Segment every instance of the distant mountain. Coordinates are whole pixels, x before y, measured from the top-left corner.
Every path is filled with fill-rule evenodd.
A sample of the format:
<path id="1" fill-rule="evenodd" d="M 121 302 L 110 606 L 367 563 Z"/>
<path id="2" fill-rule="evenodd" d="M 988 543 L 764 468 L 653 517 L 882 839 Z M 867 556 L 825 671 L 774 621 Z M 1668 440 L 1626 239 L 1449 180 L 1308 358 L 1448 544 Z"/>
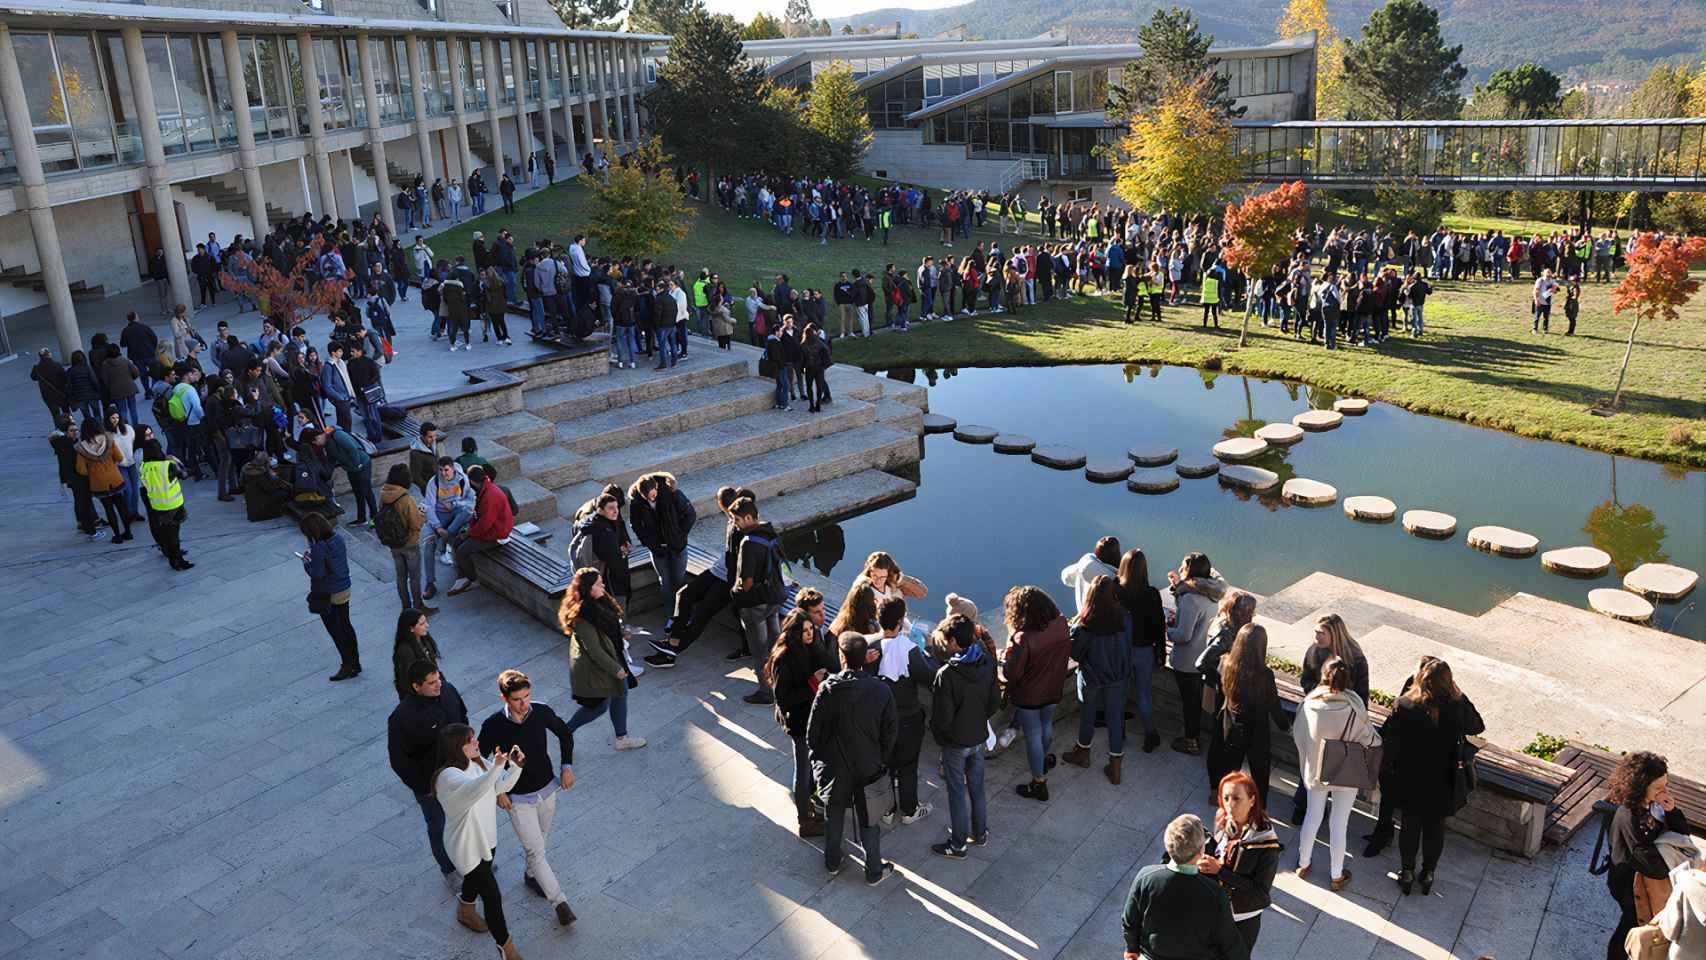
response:
<path id="1" fill-rule="evenodd" d="M 1448 41 L 1462 44 L 1471 82 L 1481 81 L 1495 70 L 1530 59 L 1563 74 L 1567 82 L 1625 86 L 1640 81 L 1654 64 L 1697 62 L 1706 56 L 1706 0 L 1437 0 Z M 964 25 L 969 37 L 1012 38 L 1037 35 L 1051 28 L 1070 30 L 1074 42 L 1129 42 L 1156 8 L 1173 5 L 1145 0 L 973 0 L 960 6 L 923 11 L 894 7 L 831 21 L 838 31 L 843 24 L 889 27 L 898 21 L 903 30 L 927 36 Z M 1256 44 L 1272 41 L 1281 4 L 1252 4 L 1238 0 L 1182 0 L 1219 43 Z M 1346 37 L 1356 38 L 1369 14 L 1381 4 L 1370 0 L 1333 0 L 1328 4 L 1335 27 Z"/>

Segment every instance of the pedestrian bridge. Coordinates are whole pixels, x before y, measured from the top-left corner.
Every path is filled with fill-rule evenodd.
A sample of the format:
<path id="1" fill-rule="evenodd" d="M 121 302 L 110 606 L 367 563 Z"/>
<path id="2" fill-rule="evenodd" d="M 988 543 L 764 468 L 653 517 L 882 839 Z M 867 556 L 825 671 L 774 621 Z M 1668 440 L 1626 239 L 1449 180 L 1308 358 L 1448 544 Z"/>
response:
<path id="1" fill-rule="evenodd" d="M 1706 118 L 1471 121 L 1234 121 L 1237 153 L 1248 162 L 1247 182 L 1272 183 L 1300 180 L 1312 186 L 1364 188 L 1397 185 L 1428 189 L 1674 191 L 1706 191 Z"/>

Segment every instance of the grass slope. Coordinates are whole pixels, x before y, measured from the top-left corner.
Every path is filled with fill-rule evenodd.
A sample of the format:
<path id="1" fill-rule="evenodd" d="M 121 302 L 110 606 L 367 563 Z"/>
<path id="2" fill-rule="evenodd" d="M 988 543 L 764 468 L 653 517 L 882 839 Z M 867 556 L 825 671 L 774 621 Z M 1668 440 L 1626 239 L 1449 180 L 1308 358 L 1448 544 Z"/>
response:
<path id="1" fill-rule="evenodd" d="M 1623 396 L 1623 413 L 1604 419 L 1587 410 L 1610 395 L 1628 331 L 1628 319 L 1611 316 L 1609 285 L 1586 285 L 1577 336 L 1564 338 L 1560 297 L 1551 336 L 1529 334 L 1528 284 L 1439 283 L 1428 305 L 1428 335 L 1420 341 L 1396 336 L 1378 348 L 1328 351 L 1253 325 L 1248 346 L 1236 349 L 1238 317 L 1228 316 L 1219 330 L 1202 330 L 1190 308 L 1165 309 L 1163 324 L 1123 324 L 1116 302 L 1095 297 L 1029 309 L 1018 315 L 983 315 L 835 345 L 838 360 L 873 368 L 1156 362 L 1197 365 L 1216 357 L 1227 371 L 1306 381 L 1334 391 L 1382 400 L 1414 410 L 1615 453 L 1706 467 L 1706 303 L 1697 299 L 1674 324 L 1642 324 Z M 888 261 L 914 268 L 922 256 L 949 253 L 927 231 L 897 228 L 886 248 L 877 240 L 834 241 L 822 246 L 705 208 L 689 237 L 662 259 L 693 273 L 703 264 L 722 275 L 738 299 L 755 278 L 767 289 L 777 273 L 788 273 L 795 286 L 829 290 L 840 270 L 881 269 Z M 515 218 L 493 213 L 431 240 L 440 257 L 467 251 L 474 228 L 491 234 L 506 223 L 521 244 L 547 236 L 564 242 L 581 225 L 582 187 L 570 182 L 520 201 Z M 952 253 L 964 256 L 970 245 L 961 242 Z M 987 243 L 995 233 L 973 234 Z"/>

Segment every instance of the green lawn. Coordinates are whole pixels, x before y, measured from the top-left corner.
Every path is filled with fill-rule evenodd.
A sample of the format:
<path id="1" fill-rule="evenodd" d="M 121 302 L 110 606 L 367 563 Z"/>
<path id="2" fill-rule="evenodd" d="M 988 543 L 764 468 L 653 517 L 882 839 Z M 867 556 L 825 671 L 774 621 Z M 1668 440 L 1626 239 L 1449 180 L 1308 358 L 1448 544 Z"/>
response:
<path id="1" fill-rule="evenodd" d="M 1529 333 L 1527 284 L 1445 283 L 1429 300 L 1426 338 L 1394 337 L 1378 348 L 1327 352 L 1254 325 L 1246 348 L 1236 348 L 1238 317 L 1226 317 L 1220 330 L 1201 330 L 1193 310 L 1167 308 L 1162 325 L 1124 325 L 1112 300 L 1086 299 L 1027 310 L 1019 315 L 978 316 L 837 345 L 837 359 L 871 368 L 1154 362 L 1197 365 L 1214 358 L 1227 371 L 1308 381 L 1336 392 L 1362 396 L 1539 438 L 1560 440 L 1615 453 L 1706 467 L 1706 311 L 1705 293 L 1674 324 L 1644 324 L 1639 332 L 1619 415 L 1596 417 L 1588 409 L 1610 397 L 1630 324 L 1610 314 L 1609 285 L 1586 285 L 1577 335 L 1562 337 L 1561 297 L 1550 337 Z M 692 272 L 705 265 L 722 275 L 738 299 L 754 278 L 768 287 L 777 273 L 788 273 L 795 287 L 831 288 L 839 270 L 880 270 L 888 261 L 914 267 L 922 256 L 948 253 L 927 231 L 897 228 L 886 248 L 877 241 L 833 241 L 826 247 L 709 209 L 703 209 L 690 236 L 662 259 Z M 563 184 L 522 200 L 508 225 L 521 244 L 546 236 L 564 241 L 582 224 L 577 215 L 585 192 L 576 184 Z M 473 228 L 493 232 L 506 218 L 492 213 L 430 241 L 440 257 L 467 251 Z M 962 242 L 951 252 L 962 256 L 970 246 Z M 973 232 L 987 243 L 994 231 Z"/>

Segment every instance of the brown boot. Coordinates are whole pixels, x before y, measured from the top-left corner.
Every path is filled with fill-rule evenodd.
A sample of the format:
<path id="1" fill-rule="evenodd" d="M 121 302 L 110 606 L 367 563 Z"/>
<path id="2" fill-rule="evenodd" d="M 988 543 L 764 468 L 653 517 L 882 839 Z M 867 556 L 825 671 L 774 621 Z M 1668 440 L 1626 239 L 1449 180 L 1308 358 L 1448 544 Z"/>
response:
<path id="1" fill-rule="evenodd" d="M 1088 745 L 1075 745 L 1061 756 L 1063 762 L 1087 769 L 1090 764 L 1090 749 Z"/>
<path id="2" fill-rule="evenodd" d="M 1111 756 L 1104 768 L 1104 773 L 1111 784 L 1118 785 L 1121 783 L 1121 775 L 1122 757 L 1118 756 Z"/>
<path id="3" fill-rule="evenodd" d="M 798 836 L 803 839 L 822 837 L 825 835 L 826 825 L 823 819 L 814 815 L 802 814 L 798 821 Z"/>
<path id="4" fill-rule="evenodd" d="M 475 908 L 474 904 L 463 901 L 458 897 L 456 920 L 463 926 L 477 933 L 488 933 L 488 927 Z"/>
<path id="5" fill-rule="evenodd" d="M 502 946 L 501 951 L 503 960 L 523 960 L 514 944 L 513 937 Z"/>

